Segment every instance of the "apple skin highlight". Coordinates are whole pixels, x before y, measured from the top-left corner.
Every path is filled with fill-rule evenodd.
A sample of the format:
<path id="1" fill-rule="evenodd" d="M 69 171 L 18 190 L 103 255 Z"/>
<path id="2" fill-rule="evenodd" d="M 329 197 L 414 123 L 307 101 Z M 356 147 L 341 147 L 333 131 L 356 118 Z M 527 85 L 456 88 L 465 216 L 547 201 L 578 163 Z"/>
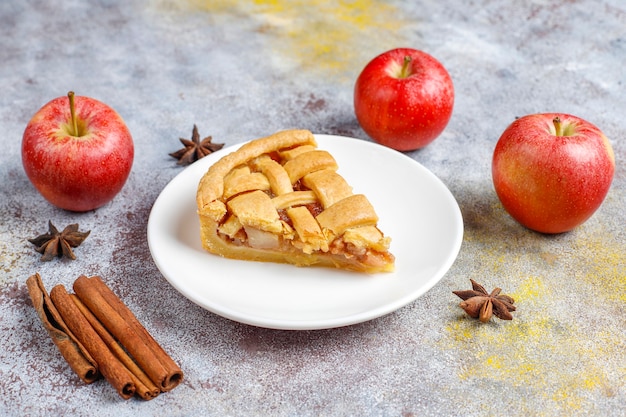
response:
<path id="1" fill-rule="evenodd" d="M 74 97 L 75 114 L 78 132 L 74 132 L 70 108 L 70 98 L 63 96 L 51 100 L 35 113 L 25 128 L 22 141 L 22 162 L 27 177 L 46 200 L 57 207 L 71 211 L 82 212 L 98 208 L 112 200 L 122 189 L 130 173 L 134 157 L 134 147 L 131 134 L 120 115 L 107 105 L 93 98 L 78 96 Z"/>
<path id="2" fill-rule="evenodd" d="M 529 229 L 548 234 L 567 232 L 587 221 L 601 205 L 610 189 L 615 169 L 614 153 L 606 136 L 594 125 L 576 116 L 557 113 L 542 113 L 525 116 L 514 121 L 502 134 L 494 150 L 492 165 L 492 177 L 496 193 L 506 211 L 517 221 Z"/>

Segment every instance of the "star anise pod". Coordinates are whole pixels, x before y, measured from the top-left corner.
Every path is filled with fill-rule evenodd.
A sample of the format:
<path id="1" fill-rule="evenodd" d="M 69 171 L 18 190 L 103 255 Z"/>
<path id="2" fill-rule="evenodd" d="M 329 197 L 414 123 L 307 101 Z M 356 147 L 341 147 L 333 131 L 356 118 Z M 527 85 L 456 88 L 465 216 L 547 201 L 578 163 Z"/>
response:
<path id="1" fill-rule="evenodd" d="M 61 233 L 49 220 L 49 229 L 48 233 L 43 234 L 35 238 L 27 240 L 35 245 L 38 252 L 43 254 L 41 258 L 42 261 L 49 261 L 56 257 L 60 257 L 65 256 L 73 260 L 77 258 L 71 249 L 77 247 L 87 238 L 91 231 L 83 232 L 78 231 L 78 224 L 71 224 L 64 228 Z"/>
<path id="2" fill-rule="evenodd" d="M 177 165 L 188 165 L 222 148 L 224 144 L 211 143 L 213 137 L 209 136 L 201 140 L 198 131 L 197 126 L 194 124 L 192 132 L 192 139 L 190 140 L 182 138 L 178 138 L 185 147 L 168 155 L 178 159 Z"/>
<path id="3" fill-rule="evenodd" d="M 511 312 L 516 310 L 513 298 L 507 295 L 501 294 L 501 288 L 496 288 L 489 294 L 483 286 L 471 279 L 472 286 L 473 290 L 455 291 L 452 292 L 463 300 L 460 305 L 470 317 L 477 318 L 484 323 L 489 321 L 493 315 L 504 320 L 512 320 Z"/>

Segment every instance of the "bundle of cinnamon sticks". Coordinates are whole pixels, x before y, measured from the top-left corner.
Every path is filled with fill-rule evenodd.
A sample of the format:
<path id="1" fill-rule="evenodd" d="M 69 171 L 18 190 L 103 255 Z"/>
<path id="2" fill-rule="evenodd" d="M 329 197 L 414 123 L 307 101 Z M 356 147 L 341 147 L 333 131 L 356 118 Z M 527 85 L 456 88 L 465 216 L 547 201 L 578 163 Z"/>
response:
<path id="1" fill-rule="evenodd" d="M 69 294 L 63 285 L 56 285 L 48 294 L 38 273 L 26 279 L 30 297 L 41 321 L 61 353 L 75 373 L 86 383 L 95 382 L 101 375 L 113 386 L 122 398 L 127 399 L 135 395 L 145 400 L 149 400 L 177 386 L 183 380 L 183 372 L 148 332 L 129 309 L 109 288 L 99 276 L 89 277 L 82 275 L 73 283 L 74 294 Z"/>

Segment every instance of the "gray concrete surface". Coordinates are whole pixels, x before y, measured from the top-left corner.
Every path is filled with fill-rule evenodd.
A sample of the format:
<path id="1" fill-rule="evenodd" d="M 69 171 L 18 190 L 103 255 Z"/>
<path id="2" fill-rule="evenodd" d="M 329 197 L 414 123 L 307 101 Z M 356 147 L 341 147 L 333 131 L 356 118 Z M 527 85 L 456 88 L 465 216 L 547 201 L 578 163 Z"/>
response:
<path id="1" fill-rule="evenodd" d="M 532 1 L 396 1 L 312 2 L 256 1 L 231 5 L 225 1 L 8 1 L 0 3 L 0 298 L 0 414 L 12 416 L 91 415 L 123 417 L 132 415 L 209 416 L 339 416 L 626 415 L 626 243 L 624 110 L 626 106 L 626 6 L 621 0 Z M 168 154 L 179 148 L 178 137 L 190 137 L 194 122 L 202 134 L 228 146 L 291 127 L 370 140 L 355 121 L 352 104 L 353 83 L 363 66 L 377 54 L 400 45 L 422 49 L 437 57 L 450 71 L 457 92 L 454 113 L 446 131 L 426 149 L 406 153 L 441 178 L 457 199 L 465 222 L 464 241 L 457 260 L 445 277 L 422 297 L 392 314 L 354 326 L 318 331 L 276 331 L 240 324 L 205 311 L 174 290 L 154 266 L 146 240 L 146 227 L 151 206 L 165 185 L 182 170 Z M 497 200 L 491 181 L 491 155 L 499 135 L 516 116 L 545 111 L 568 112 L 598 125 L 612 141 L 617 161 L 614 183 L 601 209 L 584 226 L 564 235 L 546 236 L 526 230 L 511 219 Z M 185 371 L 184 384 L 152 401 L 121 400 L 104 380 L 87 387 L 72 374 L 39 323 L 27 295 L 25 280 L 38 271 L 47 285 L 70 284 L 81 274 L 102 276 Z M 82 215 L 62 211 L 45 202 L 26 178 L 20 160 L 21 137 L 29 118 L 42 104 L 70 90 L 105 101 L 124 117 L 134 137 L 137 157 L 128 183 L 112 203 Z M 496 321 L 483 325 L 466 317 L 451 291 L 469 288 L 469 278 L 514 296 L 518 307 L 512 322 Z M 45 231 L 49 218 L 59 227 L 76 222 L 93 233 L 77 251 L 78 260 L 43 263 L 26 239 Z"/>

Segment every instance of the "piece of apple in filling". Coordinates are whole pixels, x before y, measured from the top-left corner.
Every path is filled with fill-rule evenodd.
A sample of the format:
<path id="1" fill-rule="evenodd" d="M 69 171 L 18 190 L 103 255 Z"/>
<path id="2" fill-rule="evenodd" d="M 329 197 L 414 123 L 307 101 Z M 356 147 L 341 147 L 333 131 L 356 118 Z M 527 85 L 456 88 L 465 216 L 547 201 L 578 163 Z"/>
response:
<path id="1" fill-rule="evenodd" d="M 284 227 L 274 206 L 271 201 L 271 198 L 265 192 L 258 190 L 237 195 L 228 201 L 227 205 L 228 209 L 231 214 L 219 228 L 220 233 L 229 237 L 234 241 L 244 242 L 251 247 L 261 249 L 277 249 L 280 244 L 279 235 L 282 235 Z"/>

